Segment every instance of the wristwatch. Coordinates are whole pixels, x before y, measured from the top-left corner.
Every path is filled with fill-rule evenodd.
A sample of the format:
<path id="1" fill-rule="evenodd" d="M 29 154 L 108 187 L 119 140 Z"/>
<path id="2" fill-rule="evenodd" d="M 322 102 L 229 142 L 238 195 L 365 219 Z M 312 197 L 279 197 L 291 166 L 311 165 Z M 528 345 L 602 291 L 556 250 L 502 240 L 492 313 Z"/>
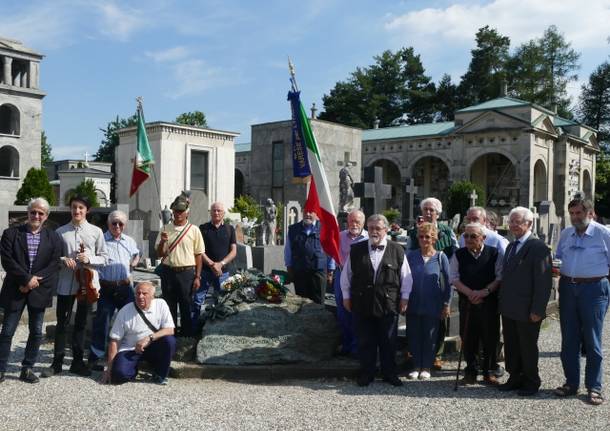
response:
<path id="1" fill-rule="evenodd" d="M 151 343 L 155 340 L 154 339 L 153 334 L 150 334 L 149 337 L 150 344 Z"/>
<path id="2" fill-rule="evenodd" d="M 489 296 L 492 292 L 489 287 L 487 287 L 485 288 Z"/>

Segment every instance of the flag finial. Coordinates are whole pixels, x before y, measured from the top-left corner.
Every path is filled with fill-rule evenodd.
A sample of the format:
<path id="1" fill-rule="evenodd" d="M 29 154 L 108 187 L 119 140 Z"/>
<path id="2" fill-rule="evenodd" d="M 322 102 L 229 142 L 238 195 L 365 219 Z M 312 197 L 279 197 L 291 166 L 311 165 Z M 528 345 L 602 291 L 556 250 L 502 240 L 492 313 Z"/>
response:
<path id="1" fill-rule="evenodd" d="M 290 58 L 289 56 L 288 59 L 288 67 L 290 76 L 290 80 L 292 87 L 293 92 L 294 92 L 298 91 L 298 87 L 296 81 L 295 67 Z"/>

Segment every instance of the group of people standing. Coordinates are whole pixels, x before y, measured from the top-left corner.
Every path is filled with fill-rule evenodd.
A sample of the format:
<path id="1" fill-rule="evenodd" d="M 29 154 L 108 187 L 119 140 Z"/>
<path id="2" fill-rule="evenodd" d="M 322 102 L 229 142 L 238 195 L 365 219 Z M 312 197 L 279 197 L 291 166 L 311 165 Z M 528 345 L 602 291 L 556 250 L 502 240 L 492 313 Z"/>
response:
<path id="1" fill-rule="evenodd" d="M 398 313 L 406 314 L 408 350 L 413 366 L 408 379 L 429 380 L 432 369 L 442 367 L 439 356 L 446 333 L 446 323 L 454 290 L 458 293 L 461 347 L 466 364 L 462 384 L 475 384 L 480 372 L 484 383 L 504 391 L 517 391 L 520 396 L 535 396 L 540 387 L 538 339 L 552 288 L 552 254 L 550 248 L 532 233 L 534 214 L 525 207 L 512 208 L 508 217 L 508 228 L 514 240 L 510 242 L 495 231 L 486 221 L 485 208 L 473 207 L 468 210 L 464 232 L 458 239 L 451 229 L 437 220 L 443 209 L 439 199 L 428 198 L 420 202 L 423 218 L 410 232 L 407 250 L 386 238 L 390 225 L 383 215 L 375 214 L 367 219 L 368 232 L 364 230 L 364 214 L 356 209 L 348 215 L 348 228 L 340 234 L 342 262 L 335 272 L 334 288 L 338 309 L 337 315 L 342 331 L 342 352 L 359 357 L 361 366 L 357 384 L 365 387 L 375 379 L 377 355 L 383 380 L 395 386 L 403 384 L 396 371 L 395 357 Z M 553 392 L 560 397 L 575 395 L 579 387 L 581 347 L 586 356 L 585 383 L 588 401 L 595 406 L 603 403 L 601 335 L 609 297 L 610 230 L 595 221 L 591 201 L 578 198 L 568 204 L 571 225 L 563 230 L 555 256 L 562 261 L 559 288 L 560 323 L 562 336 L 561 357 L 566 381 Z M 508 378 L 502 385 L 498 379 L 504 372 L 496 360 L 501 345 L 500 331 L 503 335 L 505 362 Z"/>

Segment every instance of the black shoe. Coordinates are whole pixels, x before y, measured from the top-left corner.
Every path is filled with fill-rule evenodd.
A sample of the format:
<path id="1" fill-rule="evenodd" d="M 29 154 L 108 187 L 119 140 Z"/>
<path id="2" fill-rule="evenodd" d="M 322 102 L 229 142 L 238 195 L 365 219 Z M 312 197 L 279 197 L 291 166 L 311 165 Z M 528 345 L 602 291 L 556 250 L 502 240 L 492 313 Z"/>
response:
<path id="1" fill-rule="evenodd" d="M 509 379 L 508 381 L 503 384 L 499 385 L 498 388 L 501 391 L 511 391 L 521 389 L 521 385 L 518 381 Z"/>
<path id="2" fill-rule="evenodd" d="M 47 378 L 62 373 L 63 361 L 53 361 L 52 365 L 42 371 L 40 376 L 43 378 Z"/>
<path id="3" fill-rule="evenodd" d="M 40 382 L 39 381 L 39 379 L 30 368 L 23 368 L 21 372 L 19 379 L 20 380 L 27 383 L 32 383 L 32 384 Z"/>
<path id="4" fill-rule="evenodd" d="M 367 375 L 359 375 L 356 381 L 358 386 L 363 387 L 365 387 L 369 385 L 373 380 L 373 378 Z"/>
<path id="5" fill-rule="evenodd" d="M 76 374 L 80 376 L 87 377 L 91 376 L 91 370 L 87 366 L 81 359 L 80 361 L 76 360 L 78 361 L 73 361 L 69 370 L 71 373 Z"/>
<path id="6" fill-rule="evenodd" d="M 388 383 L 393 386 L 398 387 L 402 386 L 403 384 L 401 380 L 395 375 L 391 376 L 385 377 L 383 379 L 384 382 Z"/>
<path id="7" fill-rule="evenodd" d="M 520 396 L 532 396 L 537 394 L 538 393 L 538 389 L 536 388 L 521 388 L 523 389 L 519 389 L 517 393 Z"/>
<path id="8" fill-rule="evenodd" d="M 104 365 L 101 359 L 95 359 L 93 360 L 89 359 L 88 362 L 88 366 L 90 370 L 95 371 L 103 371 L 104 369 Z"/>
<path id="9" fill-rule="evenodd" d="M 4 372 L 0 372 L 0 383 L 4 382 L 5 380 L 5 374 Z"/>

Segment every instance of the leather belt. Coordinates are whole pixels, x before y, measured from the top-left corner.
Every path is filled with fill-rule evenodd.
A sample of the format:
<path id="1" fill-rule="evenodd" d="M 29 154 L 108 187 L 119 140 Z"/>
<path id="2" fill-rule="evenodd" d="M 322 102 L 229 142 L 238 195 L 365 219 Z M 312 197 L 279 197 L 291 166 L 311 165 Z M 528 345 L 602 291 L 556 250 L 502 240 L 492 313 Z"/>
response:
<path id="1" fill-rule="evenodd" d="M 172 266 L 168 266 L 168 268 L 175 272 L 181 272 L 195 269 L 195 266 L 175 266 L 177 267 Z"/>
<path id="2" fill-rule="evenodd" d="M 572 277 L 561 275 L 561 277 L 560 278 L 569 283 L 574 284 L 583 284 L 594 283 L 602 280 L 608 276 L 592 277 L 586 278 Z"/>
<path id="3" fill-rule="evenodd" d="M 130 284 L 130 282 L 126 280 L 111 281 L 103 280 L 99 280 L 100 282 L 100 286 L 106 288 L 114 288 L 116 287 Z"/>

